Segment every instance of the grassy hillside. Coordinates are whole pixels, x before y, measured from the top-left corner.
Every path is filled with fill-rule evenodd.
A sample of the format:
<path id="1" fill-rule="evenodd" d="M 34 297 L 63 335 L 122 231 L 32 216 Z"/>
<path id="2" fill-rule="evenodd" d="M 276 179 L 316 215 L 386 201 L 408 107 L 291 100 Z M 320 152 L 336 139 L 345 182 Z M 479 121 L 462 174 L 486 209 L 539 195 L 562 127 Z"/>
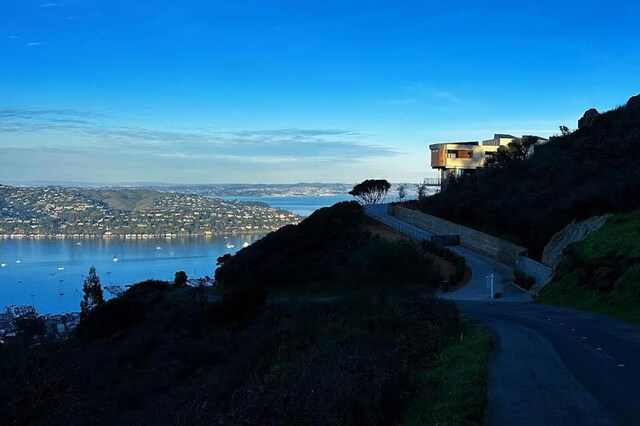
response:
<path id="1" fill-rule="evenodd" d="M 156 191 L 145 189 L 125 189 L 111 190 L 87 189 L 80 192 L 91 199 L 97 200 L 105 203 L 115 210 L 134 211 L 139 211 L 151 209 L 153 207 L 155 199 L 163 194 Z"/>
<path id="2" fill-rule="evenodd" d="M 640 323 L 640 209 L 630 213 L 614 216 L 597 231 L 591 234 L 585 239 L 568 247 L 556 271 L 553 282 L 543 289 L 540 295 L 540 301 L 608 314 Z"/>
<path id="3" fill-rule="evenodd" d="M 146 282 L 131 287 L 124 295 L 94 309 L 67 341 L 11 342 L 0 347 L 0 416 L 5 424 L 319 424 L 395 424 L 404 423 L 437 424 L 452 410 L 466 424 L 480 424 L 486 391 L 486 369 L 489 347 L 487 336 L 465 331 L 469 337 L 459 344 L 462 328 L 456 307 L 450 302 L 422 297 L 425 289 L 436 286 L 442 278 L 418 244 L 373 237 L 366 231 L 361 207 L 355 203 L 342 203 L 315 213 L 297 226 L 285 227 L 231 257 L 223 257 L 216 276 L 221 282 L 218 289 L 180 288 L 164 282 Z M 265 300 L 271 292 L 282 288 L 301 294 L 317 283 L 329 285 L 335 280 L 351 287 L 344 297 L 320 300 L 309 297 Z M 468 349 L 474 352 L 473 363 L 460 354 Z"/>
<path id="4" fill-rule="evenodd" d="M 640 98 L 636 97 L 623 106 L 599 115 L 572 133 L 552 138 L 547 144 L 536 148 L 534 154 L 526 160 L 514 162 L 507 167 L 479 170 L 476 176 L 463 178 L 453 183 L 446 191 L 426 199 L 420 206 L 423 211 L 508 239 L 529 248 L 531 256 L 539 258 L 545 245 L 553 235 L 574 219 L 581 219 L 610 212 L 621 213 L 640 208 L 640 168 L 637 160 L 640 156 Z"/>

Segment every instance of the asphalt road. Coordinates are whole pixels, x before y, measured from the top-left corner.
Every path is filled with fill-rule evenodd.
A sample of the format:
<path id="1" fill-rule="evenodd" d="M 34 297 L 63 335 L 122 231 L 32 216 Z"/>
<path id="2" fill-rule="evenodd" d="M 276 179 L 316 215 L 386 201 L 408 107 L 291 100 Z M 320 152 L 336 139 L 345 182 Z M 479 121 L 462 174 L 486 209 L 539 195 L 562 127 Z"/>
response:
<path id="1" fill-rule="evenodd" d="M 528 295 L 511 285 L 512 268 L 460 247 L 455 246 L 454 250 L 465 257 L 472 271 L 472 280 L 464 287 L 452 293 L 440 293 L 439 297 L 456 301 L 463 316 L 487 322 L 494 338 L 494 347 L 489 368 L 490 377 L 487 413 L 487 424 L 512 426 L 527 425 L 640 425 L 640 327 L 605 316 L 533 303 Z M 371 206 L 368 213 L 385 224 L 419 240 L 430 237 L 427 233 L 387 215 L 385 206 Z M 495 285 L 505 296 L 500 299 L 490 299 L 486 276 L 494 275 Z"/>
<path id="2" fill-rule="evenodd" d="M 504 303 L 459 301 L 461 314 L 486 322 L 492 331 L 495 345 L 490 365 L 489 401 L 487 415 L 489 425 L 640 425 L 640 327 L 595 314 L 529 303 Z"/>

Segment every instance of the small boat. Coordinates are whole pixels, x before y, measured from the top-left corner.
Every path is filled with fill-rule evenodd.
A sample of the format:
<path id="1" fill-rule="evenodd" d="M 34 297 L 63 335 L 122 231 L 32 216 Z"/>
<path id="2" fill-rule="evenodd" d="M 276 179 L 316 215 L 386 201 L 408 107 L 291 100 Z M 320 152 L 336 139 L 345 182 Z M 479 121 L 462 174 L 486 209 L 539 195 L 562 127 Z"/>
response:
<path id="1" fill-rule="evenodd" d="M 156 250 L 162 250 L 162 247 L 158 246 L 157 245 Z"/>
<path id="2" fill-rule="evenodd" d="M 7 266 L 7 264 L 5 263 L 1 263 L 0 266 L 1 267 L 3 268 Z"/>
<path id="3" fill-rule="evenodd" d="M 227 249 L 231 249 L 234 248 L 234 245 L 230 243 L 227 243 L 226 246 Z"/>
<path id="4" fill-rule="evenodd" d="M 106 274 L 109 275 L 111 274 L 111 271 L 107 271 Z"/>
<path id="5" fill-rule="evenodd" d="M 61 296 L 64 296 L 64 293 L 62 292 L 58 294 Z"/>
<path id="6" fill-rule="evenodd" d="M 64 282 L 64 279 L 62 279 L 58 281 L 61 283 Z"/>
<path id="7" fill-rule="evenodd" d="M 119 261 L 118 257 L 113 257 L 112 261 L 114 262 L 118 262 Z"/>
<path id="8" fill-rule="evenodd" d="M 251 244 L 247 242 L 244 242 L 243 244 L 243 248 L 245 248 L 249 246 Z"/>
<path id="9" fill-rule="evenodd" d="M 82 245 L 82 242 L 76 242 L 75 245 L 78 246 Z"/>
<path id="10" fill-rule="evenodd" d="M 17 264 L 21 264 L 22 262 L 20 259 L 16 260 L 15 264 L 16 263 Z"/>
<path id="11" fill-rule="evenodd" d="M 63 271 L 66 269 L 63 267 L 58 267 L 57 270 L 59 271 Z"/>

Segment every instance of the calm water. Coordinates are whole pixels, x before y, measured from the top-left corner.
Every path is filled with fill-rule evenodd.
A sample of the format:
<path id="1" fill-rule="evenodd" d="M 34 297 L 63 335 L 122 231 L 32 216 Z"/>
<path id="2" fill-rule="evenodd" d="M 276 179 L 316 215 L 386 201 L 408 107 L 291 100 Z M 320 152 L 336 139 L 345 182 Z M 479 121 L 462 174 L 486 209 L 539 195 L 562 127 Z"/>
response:
<path id="1" fill-rule="evenodd" d="M 201 238 L 134 240 L 0 240 L 0 264 L 5 263 L 5 267 L 0 267 L 0 307 L 11 304 L 32 304 L 41 313 L 57 313 L 78 310 L 83 279 L 90 266 L 95 266 L 104 286 L 129 284 L 152 278 L 172 281 L 175 271 L 184 270 L 190 278 L 213 276 L 217 257 L 240 250 L 245 242 L 252 243 L 263 235 L 245 235 L 239 236 Z"/>
<path id="2" fill-rule="evenodd" d="M 141 240 L 0 240 L 0 264 L 7 264 L 0 268 L 0 308 L 10 304 L 31 304 L 41 313 L 59 313 L 79 310 L 83 279 L 90 266 L 95 266 L 104 286 L 115 285 L 122 286 L 151 278 L 166 280 L 172 280 L 176 271 L 184 270 L 190 278 L 213 276 L 217 257 L 240 249 L 245 242 L 252 243 L 263 235 L 225 237 Z M 272 206 L 307 216 L 317 209 L 353 198 L 347 195 L 318 197 L 225 197 L 232 200 L 265 202 Z M 105 297 L 111 295 L 105 290 Z"/>
<path id="3" fill-rule="evenodd" d="M 355 199 L 347 194 L 338 194 L 340 195 L 322 196 L 304 196 L 282 197 L 265 197 L 243 196 L 228 196 L 216 197 L 230 201 L 234 200 L 252 202 L 264 202 L 275 208 L 279 208 L 285 210 L 304 216 L 308 216 L 316 210 L 320 208 L 330 206 L 341 201 L 351 201 Z"/>

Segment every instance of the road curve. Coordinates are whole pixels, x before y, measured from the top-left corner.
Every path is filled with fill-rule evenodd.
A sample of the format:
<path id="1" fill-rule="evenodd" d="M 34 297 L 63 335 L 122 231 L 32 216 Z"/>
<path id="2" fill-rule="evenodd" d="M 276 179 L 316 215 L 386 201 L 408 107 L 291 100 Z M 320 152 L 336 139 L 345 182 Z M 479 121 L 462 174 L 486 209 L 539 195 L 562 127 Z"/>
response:
<path id="1" fill-rule="evenodd" d="M 462 315 L 488 323 L 494 339 L 494 348 L 489 368 L 489 386 L 487 421 L 489 425 L 640 425 L 640 327 L 605 316 L 529 302 L 530 297 L 511 285 L 512 269 L 463 248 L 454 248 L 458 253 L 465 256 L 473 273 L 471 281 L 460 290 L 439 295 L 457 303 Z M 491 300 L 486 289 L 486 277 L 491 273 L 502 286 L 505 298 Z"/>
<path id="2" fill-rule="evenodd" d="M 490 364 L 490 377 L 487 415 L 489 425 L 638 425 L 640 417 L 640 327 L 599 315 L 531 303 L 503 303 L 458 301 L 461 314 L 486 322 L 492 331 L 495 345 Z"/>
<path id="3" fill-rule="evenodd" d="M 472 271 L 472 280 L 464 287 L 452 293 L 439 293 L 439 297 L 455 301 L 462 315 L 487 323 L 494 338 L 494 348 L 490 362 L 487 419 L 488 425 L 563 425 L 640 425 L 640 327 L 602 315 L 532 303 L 530 297 L 510 284 L 512 269 L 483 256 L 460 247 L 451 248 L 465 257 Z M 386 215 L 386 206 L 367 206 L 367 215 L 418 240 L 430 237 L 424 231 Z M 505 297 L 491 300 L 486 277 L 491 274 Z"/>

